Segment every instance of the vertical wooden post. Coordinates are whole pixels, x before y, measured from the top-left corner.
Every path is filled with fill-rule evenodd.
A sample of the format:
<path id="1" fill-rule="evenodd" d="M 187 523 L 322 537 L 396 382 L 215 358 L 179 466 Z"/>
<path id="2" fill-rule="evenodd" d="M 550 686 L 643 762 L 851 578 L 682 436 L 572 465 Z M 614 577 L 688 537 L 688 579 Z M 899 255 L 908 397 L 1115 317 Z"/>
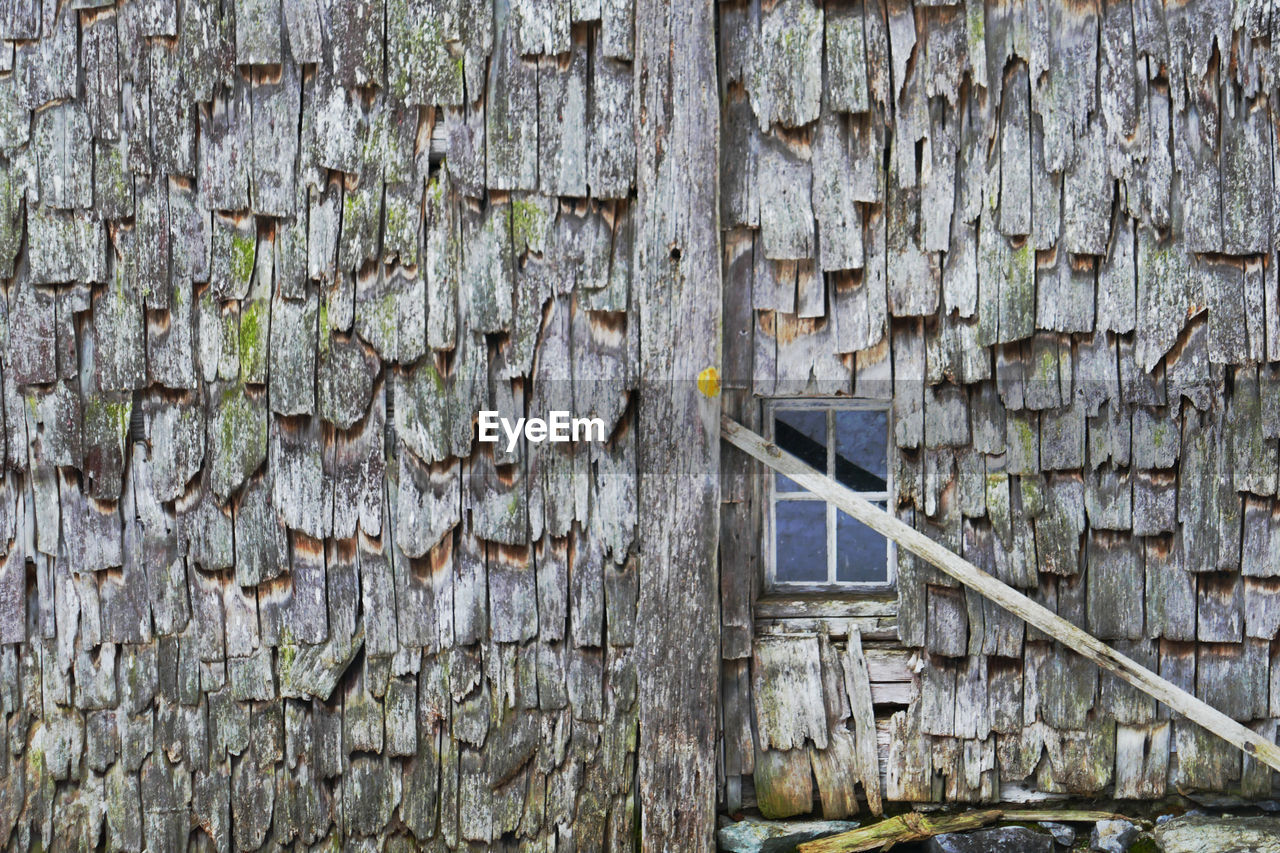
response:
<path id="1" fill-rule="evenodd" d="M 721 265 L 718 221 L 719 113 L 713 0 L 638 0 L 636 7 L 637 237 L 635 247 L 635 282 L 640 324 L 640 386 L 638 430 L 640 559 L 638 793 L 643 851 L 714 850 L 716 785 L 715 756 L 719 687 L 718 540 L 719 481 L 719 369 L 721 334 Z"/>

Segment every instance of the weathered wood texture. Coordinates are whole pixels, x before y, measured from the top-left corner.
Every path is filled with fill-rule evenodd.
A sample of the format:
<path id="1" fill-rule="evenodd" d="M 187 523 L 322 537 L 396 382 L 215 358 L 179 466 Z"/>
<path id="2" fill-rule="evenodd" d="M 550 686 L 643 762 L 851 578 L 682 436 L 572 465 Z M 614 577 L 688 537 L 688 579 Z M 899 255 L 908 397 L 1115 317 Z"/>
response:
<path id="1" fill-rule="evenodd" d="M 640 294 L 663 298 L 657 276 L 631 282 L 638 235 L 654 250 L 667 200 L 636 193 L 635 29 L 632 2 L 393 0 L 17 0 L 0 4 L 0 342 L 0 849 L 633 850 L 636 846 L 640 565 L 655 576 L 636 550 Z M 607 442 L 493 448 L 472 440 L 477 409 L 536 415 L 553 408 L 605 418 Z M 718 317 L 718 257 L 712 220 L 688 251 L 694 296 Z M 715 207 L 715 95 L 706 100 L 711 152 L 685 151 L 707 188 L 685 211 Z M 715 613 L 714 539 L 702 559 L 703 601 L 688 620 Z M 707 806 L 691 819 L 711 833 L 714 777 L 710 763 L 697 786 Z M 714 751 L 714 704 L 696 718 L 705 756 Z M 714 92 L 713 56 L 694 82 Z M 704 3 L 701 39 L 711 49 L 710 2 Z M 719 666 L 710 628 L 702 668 Z M 715 458 L 717 410 L 703 448 Z M 637 233 L 637 200 L 651 211 Z M 715 494 L 697 493 L 711 519 Z"/>
<path id="2" fill-rule="evenodd" d="M 938 569 L 984 599 L 1001 607 L 1044 635 L 1098 666 L 1103 677 L 1115 676 L 1150 700 L 1155 700 L 1269 767 L 1268 772 L 1280 770 L 1280 748 L 1270 739 L 1237 722 L 1193 693 L 1169 681 L 978 567 L 821 472 L 726 416 L 722 422 L 722 435 L 731 444 L 878 533 Z M 757 666 L 762 673 L 755 682 L 758 715 L 776 710 L 783 695 L 803 708 L 819 706 L 819 702 L 805 701 L 805 690 L 790 690 L 790 675 L 806 668 L 801 666 Z M 785 729 L 783 739 L 793 745 L 804 742 L 810 734 L 820 747 L 828 738 L 821 723 L 789 736 Z M 850 648 L 859 650 L 857 632 L 850 635 Z M 1212 697 L 1222 705 L 1231 697 L 1227 695 Z M 761 716 L 759 730 L 767 734 L 769 730 Z"/>
<path id="3" fill-rule="evenodd" d="M 731 458 L 717 466 L 715 402 L 692 391 L 692 377 L 717 364 L 743 419 L 755 394 L 852 393 L 894 400 L 894 510 L 912 524 L 1173 681 L 1265 731 L 1280 711 L 1280 670 L 1272 666 L 1280 545 L 1280 311 L 1274 210 L 1276 48 L 1267 4 L 730 0 L 716 4 L 415 0 L 13 0 L 0 11 L 0 450 L 0 714 L 0 837 L 17 848 L 67 838 L 129 850 L 215 844 L 221 849 L 409 839 L 438 847 L 628 849 L 640 819 L 634 779 L 669 779 L 688 812 L 646 815 L 657 839 L 706 839 L 716 684 L 725 689 L 725 802 L 771 772 L 831 782 L 848 760 L 757 749 L 751 674 L 756 523 L 751 472 Z M 902 560 L 897 623 L 857 623 L 865 638 L 893 627 L 920 657 L 918 698 L 892 723 L 885 799 L 994 799 L 1003 784 L 1157 797 L 1173 786 L 1262 793 L 1271 779 L 1123 686 L 1089 677 L 1053 646 L 914 562 Z M 610 420 L 606 447 L 476 449 L 470 415 L 481 406 L 521 412 L 580 407 Z M 853 707 L 827 720 L 827 749 L 860 748 Z M 680 746 L 637 762 L 642 694 L 649 738 Z M 828 786 L 833 811 L 850 803 L 849 789 Z M 646 492 L 637 459 L 660 461 Z M 717 578 L 714 528 L 729 546 Z M 646 667 L 673 664 L 671 684 Z"/>
<path id="4" fill-rule="evenodd" d="M 676 0 L 636 0 L 636 143 L 635 300 L 638 308 L 640 390 L 637 423 L 639 574 L 637 679 L 639 703 L 638 789 L 640 842 L 644 851 L 715 851 L 720 590 L 718 582 L 720 416 L 721 256 L 715 209 L 718 196 L 719 103 L 716 96 L 715 9 L 711 3 Z"/>
<path id="5" fill-rule="evenodd" d="M 1152 670 L 1271 738 L 1280 707 L 1273 653 L 1280 520 L 1279 301 L 1274 180 L 1277 72 L 1272 9 L 1209 0 L 1010 3 L 987 0 L 727 0 L 720 5 L 725 352 L 750 364 L 737 393 L 761 396 L 849 394 L 893 400 L 892 505 L 899 518 Z M 1269 795 L 1272 775 L 1125 685 L 1081 666 L 1037 632 L 912 557 L 899 554 L 897 631 L 919 660 L 914 695 L 891 723 L 884 795 L 892 800 L 994 801 L 1010 785 L 1050 792 L 1156 798 L 1175 788 Z M 725 696 L 725 800 L 732 808 L 802 778 L 800 763 L 781 760 Z M 729 677 L 755 655 L 739 626 L 753 624 L 751 581 L 736 580 L 725 596 L 723 681 L 739 709 L 770 703 L 749 681 Z M 723 494 L 725 543 L 759 535 L 757 490 L 745 473 Z M 778 817 L 827 805 L 809 785 L 811 797 L 774 798 Z M 848 723 L 835 721 L 819 742 L 809 735 L 797 746 L 821 757 Z M 792 623 L 814 632 L 846 618 L 814 608 Z M 788 608 L 765 598 L 763 614 L 772 625 Z M 736 472 L 744 463 L 726 450 L 723 469 Z M 758 572 L 751 559 L 735 558 L 734 570 Z M 737 403 L 738 420 L 751 427 L 749 405 Z"/>

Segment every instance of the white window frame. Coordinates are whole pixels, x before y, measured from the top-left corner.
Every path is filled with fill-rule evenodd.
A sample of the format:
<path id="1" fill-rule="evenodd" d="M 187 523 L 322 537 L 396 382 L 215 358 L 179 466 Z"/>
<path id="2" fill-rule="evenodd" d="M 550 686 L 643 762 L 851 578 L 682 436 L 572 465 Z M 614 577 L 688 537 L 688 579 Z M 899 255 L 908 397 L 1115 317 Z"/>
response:
<path id="1" fill-rule="evenodd" d="M 896 589 L 897 572 L 896 545 L 886 537 L 886 562 L 887 580 L 882 582 L 841 581 L 836 578 L 837 564 L 837 507 L 803 488 L 793 492 L 779 492 L 776 487 L 778 474 L 766 470 L 765 498 L 766 504 L 763 551 L 767 556 L 765 571 L 765 592 L 771 594 L 814 592 L 869 594 L 891 592 Z M 826 503 L 827 567 L 827 581 L 780 582 L 776 576 L 776 506 L 779 501 L 813 501 Z M 833 439 L 836 413 L 846 411 L 877 411 L 885 413 L 886 437 L 886 490 L 882 492 L 854 492 L 868 501 L 884 503 L 892 509 L 894 491 L 892 455 L 894 451 L 891 401 L 862 398 L 775 398 L 764 401 L 764 423 L 767 439 L 775 441 L 775 417 L 778 410 L 820 410 L 826 413 L 826 441 L 827 457 L 825 475 L 834 476 L 836 451 Z"/>

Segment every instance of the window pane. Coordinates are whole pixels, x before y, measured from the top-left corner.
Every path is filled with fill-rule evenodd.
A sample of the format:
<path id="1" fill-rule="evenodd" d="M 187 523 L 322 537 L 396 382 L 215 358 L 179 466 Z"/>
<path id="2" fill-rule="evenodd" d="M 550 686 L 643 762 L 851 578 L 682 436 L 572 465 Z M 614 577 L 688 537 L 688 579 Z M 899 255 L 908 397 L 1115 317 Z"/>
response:
<path id="1" fill-rule="evenodd" d="M 887 544 L 884 537 L 842 512 L 837 512 L 837 561 L 837 580 L 842 582 L 883 583 L 888 582 Z M 877 504 L 883 509 L 883 504 Z"/>
<path id="2" fill-rule="evenodd" d="M 845 410 L 836 412 L 836 479 L 857 492 L 887 492 L 887 410 Z"/>
<path id="3" fill-rule="evenodd" d="M 816 409 L 791 409 L 775 411 L 774 438 L 779 447 L 821 472 L 827 472 L 827 458 L 826 411 Z M 800 487 L 786 477 L 776 475 L 776 490 L 787 492 L 801 491 Z"/>
<path id="4" fill-rule="evenodd" d="M 775 506 L 776 532 L 775 536 L 776 580 L 781 583 L 810 582 L 826 582 L 827 575 L 826 503 L 821 501 L 779 501 Z"/>

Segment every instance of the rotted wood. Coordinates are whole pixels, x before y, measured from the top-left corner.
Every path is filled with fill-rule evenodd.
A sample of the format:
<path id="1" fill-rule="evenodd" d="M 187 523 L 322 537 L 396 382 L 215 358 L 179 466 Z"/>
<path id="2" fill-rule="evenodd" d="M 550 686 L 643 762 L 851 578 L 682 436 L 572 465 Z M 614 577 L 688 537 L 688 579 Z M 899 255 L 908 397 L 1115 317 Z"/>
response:
<path id="1" fill-rule="evenodd" d="M 891 847 L 898 844 L 924 840 L 936 835 L 968 831 L 1002 821 L 1017 822 L 1035 822 L 1040 821 L 1094 823 L 1101 820 L 1126 819 L 1123 815 L 1102 811 L 1074 810 L 1009 810 L 989 809 L 949 815 L 931 816 L 913 812 L 905 813 L 868 826 L 802 843 L 797 846 L 798 853 L 853 853 Z"/>

